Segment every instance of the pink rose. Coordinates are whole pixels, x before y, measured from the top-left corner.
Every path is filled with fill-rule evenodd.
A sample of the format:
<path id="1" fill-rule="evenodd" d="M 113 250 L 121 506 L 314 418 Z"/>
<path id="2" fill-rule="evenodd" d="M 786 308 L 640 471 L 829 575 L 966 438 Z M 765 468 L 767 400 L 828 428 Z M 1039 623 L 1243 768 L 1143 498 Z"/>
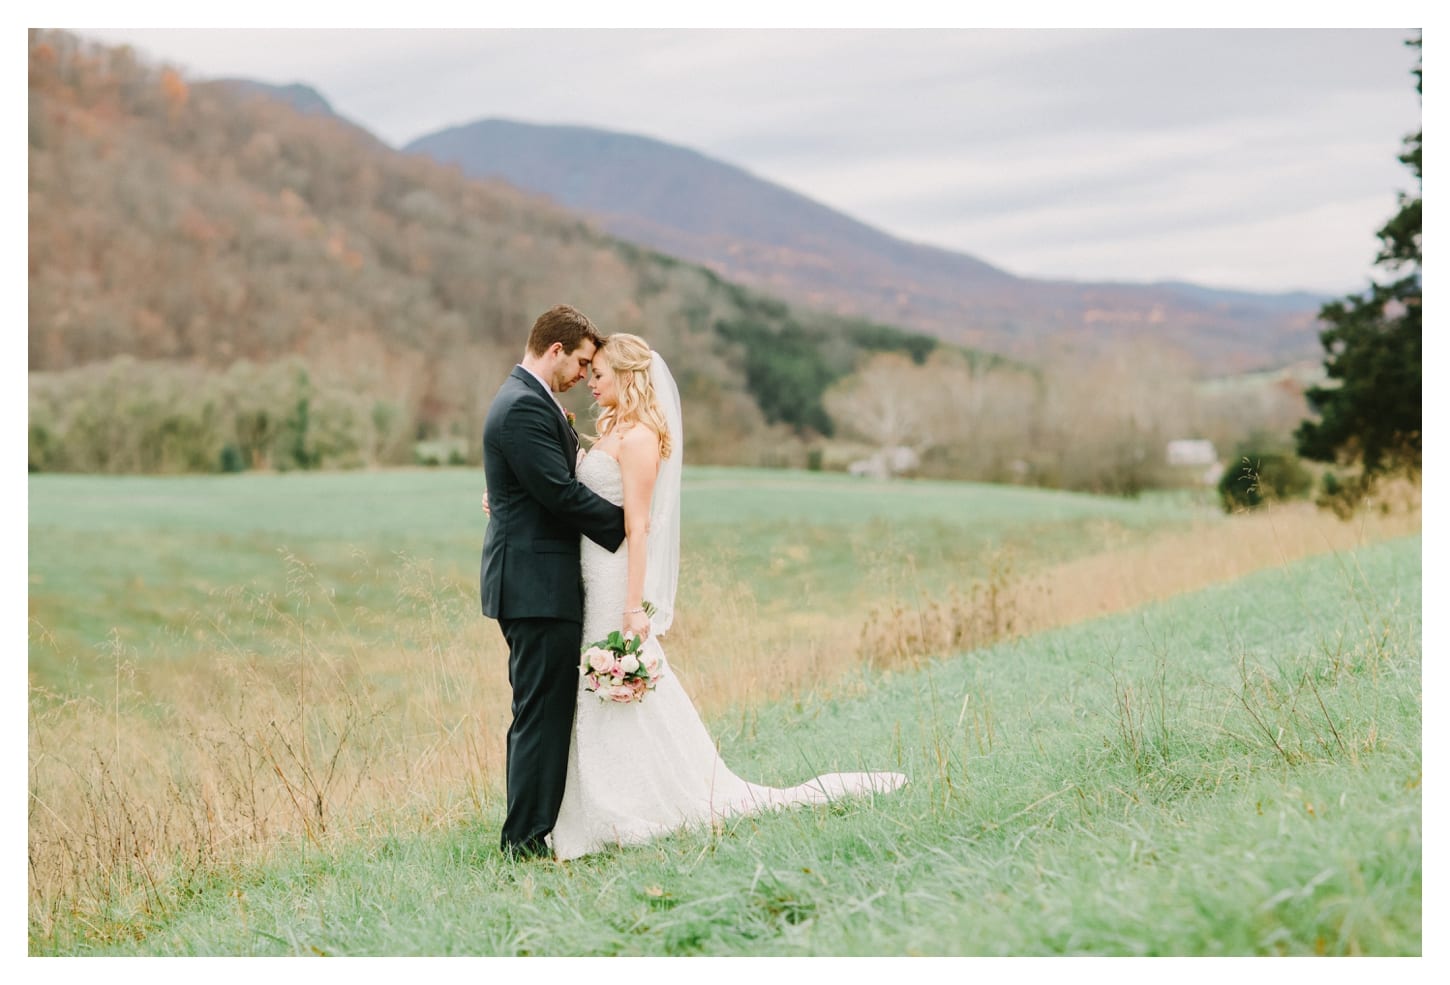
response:
<path id="1" fill-rule="evenodd" d="M 633 701 L 635 697 L 635 692 L 629 685 L 621 684 L 617 684 L 608 689 L 608 695 L 609 699 L 619 703 L 627 703 Z"/>
<path id="2" fill-rule="evenodd" d="M 597 647 L 591 647 L 585 654 L 588 667 L 597 673 L 611 672 L 614 662 L 613 655 L 607 650 Z"/>

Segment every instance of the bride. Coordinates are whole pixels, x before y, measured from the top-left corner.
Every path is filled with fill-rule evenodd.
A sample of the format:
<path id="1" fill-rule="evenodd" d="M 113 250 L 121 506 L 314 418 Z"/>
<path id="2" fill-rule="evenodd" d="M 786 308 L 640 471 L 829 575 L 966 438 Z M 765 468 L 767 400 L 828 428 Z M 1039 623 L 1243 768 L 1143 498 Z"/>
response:
<path id="1" fill-rule="evenodd" d="M 612 554 L 584 537 L 580 547 L 585 594 L 583 640 L 601 640 L 615 630 L 644 639 L 644 650 L 664 666 L 664 677 L 639 703 L 604 702 L 581 684 L 561 809 L 549 841 L 557 859 L 571 859 L 614 846 L 641 843 L 681 827 L 787 805 L 823 802 L 846 794 L 893 791 L 907 781 L 901 773 L 830 773 L 793 787 L 773 788 L 744 781 L 727 768 L 658 641 L 672 623 L 678 574 L 683 434 L 679 392 L 663 359 L 640 337 L 623 333 L 607 336 L 594 356 L 591 390 L 600 409 L 593 447 L 580 459 L 578 480 L 625 510 L 626 540 Z"/>

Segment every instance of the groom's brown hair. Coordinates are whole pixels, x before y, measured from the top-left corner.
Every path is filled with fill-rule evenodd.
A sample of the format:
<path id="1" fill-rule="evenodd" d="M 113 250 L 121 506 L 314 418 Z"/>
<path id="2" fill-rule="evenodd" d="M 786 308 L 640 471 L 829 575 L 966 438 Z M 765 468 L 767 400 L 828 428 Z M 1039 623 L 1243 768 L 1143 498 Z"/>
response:
<path id="1" fill-rule="evenodd" d="M 572 353 L 586 340 L 592 342 L 596 348 L 601 344 L 601 338 L 597 330 L 588 317 L 570 305 L 560 304 L 541 314 L 534 324 L 528 339 L 528 351 L 535 356 L 542 356 L 556 342 L 562 343 L 564 353 Z"/>

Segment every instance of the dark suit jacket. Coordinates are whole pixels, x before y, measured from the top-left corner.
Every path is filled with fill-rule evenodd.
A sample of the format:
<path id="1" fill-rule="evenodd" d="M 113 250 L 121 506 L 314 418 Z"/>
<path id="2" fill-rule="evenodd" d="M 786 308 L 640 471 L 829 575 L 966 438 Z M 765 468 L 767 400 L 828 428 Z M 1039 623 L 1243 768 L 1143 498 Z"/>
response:
<path id="1" fill-rule="evenodd" d="M 613 552 L 625 539 L 623 510 L 580 484 L 575 475 L 578 438 L 551 394 L 526 369 L 516 366 L 492 403 L 483 430 L 483 461 L 491 516 L 483 545 L 480 580 L 483 615 L 498 619 L 547 618 L 582 621 L 583 599 L 580 568 L 579 536 L 583 534 Z"/>

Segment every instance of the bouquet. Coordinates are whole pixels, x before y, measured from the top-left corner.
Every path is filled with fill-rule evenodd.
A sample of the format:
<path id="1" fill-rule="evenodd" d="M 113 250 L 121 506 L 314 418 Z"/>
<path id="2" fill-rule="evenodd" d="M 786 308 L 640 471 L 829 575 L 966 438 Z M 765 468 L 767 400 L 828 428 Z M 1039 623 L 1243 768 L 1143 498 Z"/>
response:
<path id="1" fill-rule="evenodd" d="M 581 656 L 580 670 L 585 689 L 594 692 L 600 700 L 627 703 L 642 700 L 647 691 L 654 688 L 664 673 L 657 650 L 642 653 L 643 640 L 637 637 L 625 638 L 617 629 L 603 640 L 588 644 Z"/>

